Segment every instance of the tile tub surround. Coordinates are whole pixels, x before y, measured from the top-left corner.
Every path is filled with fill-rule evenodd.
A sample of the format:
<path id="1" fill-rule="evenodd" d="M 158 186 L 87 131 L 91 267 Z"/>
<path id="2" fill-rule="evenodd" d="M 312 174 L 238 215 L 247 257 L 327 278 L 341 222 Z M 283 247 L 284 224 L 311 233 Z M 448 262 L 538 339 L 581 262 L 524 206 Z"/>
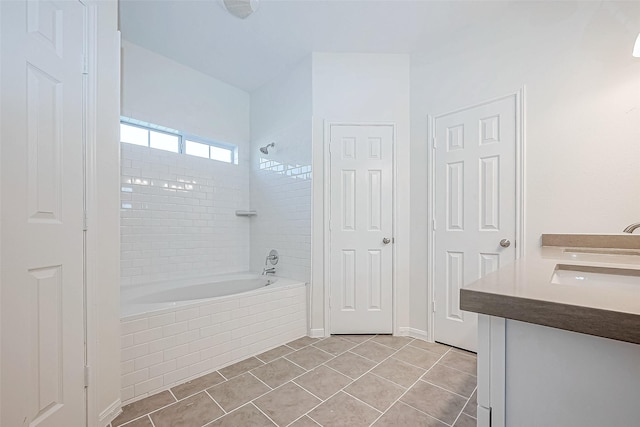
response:
<path id="1" fill-rule="evenodd" d="M 398 426 L 463 427 L 476 425 L 476 358 L 474 354 L 441 345 L 404 337 L 343 335 L 321 339 L 301 338 L 207 375 L 125 406 L 121 415 L 113 422 L 112 427 L 146 427 L 176 425 L 194 427 L 209 426 L 281 426 Z M 359 350 L 377 347 L 388 350 L 386 358 L 373 360 L 359 355 Z M 403 361 L 408 355 L 420 362 L 419 366 Z M 307 369 L 293 361 L 303 362 Z"/>
<path id="2" fill-rule="evenodd" d="M 307 290 L 304 283 L 265 289 L 207 300 L 180 307 L 126 317 L 121 320 L 121 398 L 124 404 L 143 398 L 251 356 L 270 350 L 271 357 L 279 357 L 278 349 L 281 344 L 305 335 L 307 330 Z"/>
<path id="3" fill-rule="evenodd" d="M 249 269 L 250 224 L 247 218 L 237 217 L 234 211 L 249 209 L 249 170 L 247 166 L 231 164 L 129 144 L 121 144 L 121 285 L 125 286 L 179 278 L 244 271 Z"/>
<path id="4" fill-rule="evenodd" d="M 275 266 L 278 275 L 307 282 L 311 282 L 311 217 L 312 195 L 311 146 L 311 121 L 302 120 L 289 125 L 285 128 L 252 141 L 252 153 L 256 154 L 251 163 L 251 208 L 258 210 L 258 215 L 250 219 L 251 227 L 251 257 L 250 268 L 254 271 L 259 271 L 264 267 L 265 257 L 271 248 L 276 248 L 280 254 L 280 262 Z M 277 140 L 276 147 L 266 155 L 259 152 L 259 148 Z"/>

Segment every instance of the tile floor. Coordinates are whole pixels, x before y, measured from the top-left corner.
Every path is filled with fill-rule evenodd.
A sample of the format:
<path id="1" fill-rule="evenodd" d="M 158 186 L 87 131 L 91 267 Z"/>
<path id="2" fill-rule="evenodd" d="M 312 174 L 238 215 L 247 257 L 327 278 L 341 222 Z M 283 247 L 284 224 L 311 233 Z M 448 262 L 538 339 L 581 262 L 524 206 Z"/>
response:
<path id="1" fill-rule="evenodd" d="M 294 427 L 319 426 L 394 426 L 461 427 L 476 426 L 476 356 L 472 353 L 407 337 L 397 337 L 386 335 L 340 335 L 322 339 L 304 337 L 256 356 L 125 406 L 121 415 L 112 422 L 112 427 L 201 427 L 290 426 Z"/>

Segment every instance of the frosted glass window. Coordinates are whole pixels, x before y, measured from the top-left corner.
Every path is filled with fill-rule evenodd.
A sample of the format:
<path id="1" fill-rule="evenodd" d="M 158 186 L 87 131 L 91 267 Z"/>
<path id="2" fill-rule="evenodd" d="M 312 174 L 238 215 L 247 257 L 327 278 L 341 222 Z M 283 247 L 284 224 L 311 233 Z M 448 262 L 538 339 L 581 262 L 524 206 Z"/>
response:
<path id="1" fill-rule="evenodd" d="M 121 142 L 137 145 L 144 146 L 149 146 L 149 139 L 148 130 L 146 129 L 121 123 L 120 126 L 120 138 Z"/>
<path id="2" fill-rule="evenodd" d="M 211 152 L 209 157 L 212 159 L 229 163 L 233 163 L 233 151 L 230 149 L 221 147 L 213 146 L 213 144 L 210 148 Z"/>
<path id="3" fill-rule="evenodd" d="M 185 153 L 189 155 L 197 156 L 198 157 L 209 158 L 209 145 L 193 141 L 186 140 L 185 147 Z"/>
<path id="4" fill-rule="evenodd" d="M 176 153 L 179 153 L 179 137 L 176 135 L 172 135 L 160 132 L 150 131 L 150 147 L 153 148 L 160 149 Z"/>

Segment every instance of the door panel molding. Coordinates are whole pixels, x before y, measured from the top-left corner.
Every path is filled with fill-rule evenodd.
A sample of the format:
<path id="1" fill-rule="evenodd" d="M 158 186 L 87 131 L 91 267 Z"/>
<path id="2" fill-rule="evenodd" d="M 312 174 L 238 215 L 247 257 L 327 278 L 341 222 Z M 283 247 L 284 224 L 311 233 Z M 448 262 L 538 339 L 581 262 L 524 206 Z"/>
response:
<path id="1" fill-rule="evenodd" d="M 395 219 L 397 218 L 397 205 L 396 201 L 397 187 L 397 137 L 396 133 L 397 127 L 396 122 L 364 122 L 324 120 L 323 127 L 323 262 L 324 288 L 324 336 L 331 336 L 331 308 L 330 303 L 331 291 L 331 160 L 330 146 L 331 138 L 331 127 L 336 126 L 391 127 L 392 133 L 392 203 L 391 223 L 392 223 L 392 236 L 397 236 L 397 227 Z M 394 335 L 398 335 L 397 320 L 396 297 L 397 289 L 396 246 L 392 245 L 391 249 L 392 253 L 392 330 Z M 381 148 L 378 141 L 374 138 L 369 140 L 369 158 L 379 157 Z M 349 154 L 342 147 L 343 155 Z M 368 222 L 373 222 L 374 218 L 369 218 Z M 333 301 L 334 305 L 339 301 Z"/>
<path id="2" fill-rule="evenodd" d="M 427 162 L 429 182 L 427 189 L 427 199 L 430 206 L 427 217 L 428 225 L 428 231 L 427 236 L 429 253 L 427 258 L 428 274 L 427 284 L 428 288 L 427 310 L 428 334 L 428 340 L 433 342 L 435 335 L 435 313 L 434 309 L 435 279 L 435 249 L 436 187 L 435 181 L 436 169 L 435 157 L 436 120 L 443 117 L 510 98 L 514 98 L 515 102 L 515 233 L 516 240 L 515 258 L 519 259 L 525 254 L 525 145 L 526 126 L 525 115 L 526 85 L 515 92 L 502 96 L 486 100 L 480 103 L 466 106 L 440 114 L 427 116 L 429 153 Z M 482 135 L 484 144 L 490 144 L 500 138 L 495 117 L 488 116 L 482 120 Z M 441 144 L 447 144 L 449 150 L 461 149 L 464 145 L 460 132 L 453 132 L 451 128 L 447 135 L 447 140 L 437 142 Z M 488 269 L 490 264 L 494 264 L 493 260 L 487 259 L 482 264 Z M 438 309 L 446 309 L 441 301 Z M 437 224 L 437 227 L 445 227 L 449 224 Z"/>

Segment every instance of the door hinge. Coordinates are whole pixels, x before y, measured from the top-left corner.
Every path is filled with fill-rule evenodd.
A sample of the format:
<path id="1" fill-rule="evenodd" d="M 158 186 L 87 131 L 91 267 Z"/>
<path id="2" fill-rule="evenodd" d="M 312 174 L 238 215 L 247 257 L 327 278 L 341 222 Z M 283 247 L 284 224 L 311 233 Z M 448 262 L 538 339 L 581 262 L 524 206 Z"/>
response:
<path id="1" fill-rule="evenodd" d="M 83 231 L 87 231 L 88 227 L 88 213 L 86 210 L 83 215 Z"/>
<path id="2" fill-rule="evenodd" d="M 438 147 L 437 146 L 435 135 L 433 138 L 432 136 L 432 146 L 434 149 Z"/>
<path id="3" fill-rule="evenodd" d="M 89 73 L 88 59 L 88 55 L 84 54 L 82 60 L 82 74 L 84 75 L 88 75 Z"/>
<path id="4" fill-rule="evenodd" d="M 89 366 L 85 366 L 84 369 L 84 387 L 87 388 L 89 387 L 90 379 L 90 368 Z"/>
<path id="5" fill-rule="evenodd" d="M 432 230 L 434 230 L 435 232 L 436 228 L 436 221 L 434 218 L 432 221 Z"/>
<path id="6" fill-rule="evenodd" d="M 432 310 L 435 314 L 436 310 L 436 302 L 434 301 L 432 301 Z"/>

